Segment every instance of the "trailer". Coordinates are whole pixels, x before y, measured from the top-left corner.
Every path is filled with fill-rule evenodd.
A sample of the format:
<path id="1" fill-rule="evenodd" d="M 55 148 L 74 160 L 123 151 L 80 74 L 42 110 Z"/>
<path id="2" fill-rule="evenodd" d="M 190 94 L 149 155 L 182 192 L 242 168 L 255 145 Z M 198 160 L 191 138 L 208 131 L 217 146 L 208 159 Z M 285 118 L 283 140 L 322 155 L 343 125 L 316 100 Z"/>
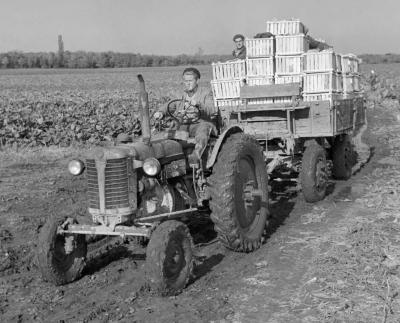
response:
<path id="1" fill-rule="evenodd" d="M 255 137 L 263 149 L 268 171 L 270 175 L 282 165 L 299 173 L 299 179 L 305 200 L 309 202 L 317 202 L 325 197 L 328 177 L 332 174 L 335 179 L 348 179 L 351 175 L 354 158 L 352 142 L 352 137 L 364 125 L 366 116 L 365 111 L 364 98 L 362 93 L 346 98 L 332 94 L 328 96 L 320 97 L 316 96 L 304 98 L 300 83 L 257 85 L 252 86 L 246 85 L 241 88 L 239 104 L 231 106 L 220 106 L 222 121 L 225 127 L 238 126 L 246 133 Z"/>

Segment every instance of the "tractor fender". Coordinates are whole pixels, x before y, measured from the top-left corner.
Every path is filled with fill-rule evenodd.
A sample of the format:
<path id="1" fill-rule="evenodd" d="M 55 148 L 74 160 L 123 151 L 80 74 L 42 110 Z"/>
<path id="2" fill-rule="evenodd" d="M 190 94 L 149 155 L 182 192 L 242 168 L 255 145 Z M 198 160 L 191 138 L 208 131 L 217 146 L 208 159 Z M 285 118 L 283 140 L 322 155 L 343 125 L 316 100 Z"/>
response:
<path id="1" fill-rule="evenodd" d="M 218 138 L 214 146 L 212 151 L 207 160 L 206 168 L 208 169 L 212 167 L 214 164 L 217 158 L 219 152 L 222 145 L 229 136 L 235 133 L 243 132 L 242 128 L 236 125 L 235 125 L 228 127 Z"/>

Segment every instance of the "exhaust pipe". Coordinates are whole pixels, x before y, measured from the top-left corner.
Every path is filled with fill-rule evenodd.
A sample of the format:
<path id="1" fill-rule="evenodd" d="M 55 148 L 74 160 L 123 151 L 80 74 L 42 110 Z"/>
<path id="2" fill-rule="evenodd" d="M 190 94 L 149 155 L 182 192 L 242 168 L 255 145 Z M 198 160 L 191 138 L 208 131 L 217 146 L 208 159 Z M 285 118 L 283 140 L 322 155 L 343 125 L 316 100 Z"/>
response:
<path id="1" fill-rule="evenodd" d="M 146 91 L 145 87 L 145 83 L 142 75 L 141 74 L 137 75 L 137 76 L 139 83 L 139 92 L 138 96 L 141 126 L 142 135 L 142 139 L 145 144 L 148 145 L 150 144 L 151 134 L 150 126 L 149 107 L 148 94 Z"/>

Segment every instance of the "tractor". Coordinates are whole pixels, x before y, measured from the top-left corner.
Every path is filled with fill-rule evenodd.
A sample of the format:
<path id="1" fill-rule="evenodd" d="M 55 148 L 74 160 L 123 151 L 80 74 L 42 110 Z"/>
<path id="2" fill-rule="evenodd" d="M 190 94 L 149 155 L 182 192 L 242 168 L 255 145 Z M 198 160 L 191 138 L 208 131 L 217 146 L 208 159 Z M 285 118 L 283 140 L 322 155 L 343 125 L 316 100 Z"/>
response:
<path id="1" fill-rule="evenodd" d="M 207 214 L 213 223 L 219 241 L 230 250 L 247 253 L 258 249 L 261 245 L 268 218 L 268 179 L 265 158 L 261 147 L 255 137 L 244 133 L 242 127 L 236 124 L 217 125 L 219 135 L 210 139 L 198 163 L 191 163 L 189 157 L 195 146 L 194 138 L 186 130 L 179 127 L 179 123 L 190 121 L 190 117 L 176 113 L 175 104 L 183 104 L 182 100 L 169 101 L 165 115 L 154 113 L 152 119 L 157 125 L 159 131 L 155 132 L 151 129 L 148 96 L 142 75 L 138 75 L 139 85 L 139 104 L 142 132 L 140 137 L 120 140 L 112 145 L 90 150 L 83 161 L 78 159 L 71 160 L 68 165 L 69 172 L 75 176 L 85 176 L 87 183 L 87 196 L 88 212 L 92 220 L 92 224 L 81 224 L 73 217 L 50 217 L 41 229 L 37 253 L 38 262 L 43 278 L 56 285 L 70 283 L 81 276 L 86 263 L 88 236 L 99 236 L 139 237 L 146 246 L 145 276 L 148 286 L 162 295 L 176 295 L 185 287 L 190 277 L 193 266 L 193 240 L 186 221 L 202 212 Z"/>

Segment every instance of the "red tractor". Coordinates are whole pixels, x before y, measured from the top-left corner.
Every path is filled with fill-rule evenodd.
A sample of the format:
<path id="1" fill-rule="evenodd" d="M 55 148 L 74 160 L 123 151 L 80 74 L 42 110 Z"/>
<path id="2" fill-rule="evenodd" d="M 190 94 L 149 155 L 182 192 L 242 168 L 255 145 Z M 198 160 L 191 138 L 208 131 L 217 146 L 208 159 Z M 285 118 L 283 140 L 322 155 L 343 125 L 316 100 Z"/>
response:
<path id="1" fill-rule="evenodd" d="M 72 282 L 80 276 L 84 268 L 87 252 L 87 235 L 102 235 L 126 237 L 142 237 L 147 242 L 146 257 L 146 278 L 150 287 L 164 295 L 174 295 L 180 292 L 188 282 L 193 265 L 192 256 L 193 241 L 184 219 L 198 216 L 199 211 L 206 211 L 210 216 L 220 241 L 229 249 L 242 252 L 250 252 L 260 247 L 268 216 L 268 197 L 267 170 L 261 146 L 253 136 L 244 133 L 238 125 L 219 127 L 220 136 L 211 138 L 198 164 L 190 164 L 188 157 L 194 149 L 194 141 L 185 130 L 172 130 L 171 120 L 156 120 L 161 132 L 151 135 L 148 98 L 143 78 L 139 75 L 139 105 L 141 112 L 142 136 L 129 142 L 116 144 L 110 147 L 98 148 L 88 153 L 85 161 L 74 160 L 69 163 L 70 174 L 85 176 L 87 181 L 87 191 L 88 211 L 92 218 L 92 225 L 79 224 L 73 217 L 59 218 L 50 218 L 41 230 L 37 256 L 39 265 L 44 279 L 57 285 Z M 169 103 L 167 115 L 176 126 L 177 118 L 171 108 L 176 101 Z"/>

